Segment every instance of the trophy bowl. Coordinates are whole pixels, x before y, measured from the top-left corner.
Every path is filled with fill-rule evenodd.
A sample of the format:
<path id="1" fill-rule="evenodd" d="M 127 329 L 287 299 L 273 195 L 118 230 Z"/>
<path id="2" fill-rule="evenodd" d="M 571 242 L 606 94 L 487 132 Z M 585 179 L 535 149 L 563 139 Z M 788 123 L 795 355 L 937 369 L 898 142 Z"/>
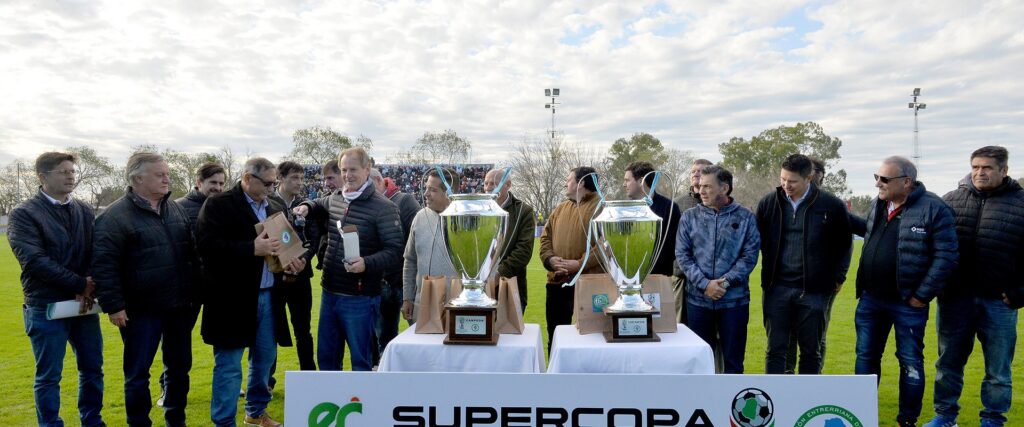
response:
<path id="1" fill-rule="evenodd" d="M 592 233 L 596 243 L 598 256 L 604 269 L 608 273 L 618 289 L 619 295 L 616 301 L 605 309 L 609 312 L 649 312 L 655 309 L 643 299 L 641 292 L 643 283 L 653 267 L 654 261 L 664 242 L 662 235 L 662 219 L 652 211 L 644 200 L 606 201 L 600 214 L 591 221 Z"/>
<path id="2" fill-rule="evenodd" d="M 450 305 L 458 307 L 496 307 L 496 301 L 484 292 L 485 284 L 496 267 L 496 255 L 505 231 L 508 214 L 496 202 L 496 194 L 452 194 L 450 205 L 440 215 L 443 222 L 443 235 L 446 249 L 456 271 L 461 277 L 462 291 L 458 297 L 450 301 Z"/>

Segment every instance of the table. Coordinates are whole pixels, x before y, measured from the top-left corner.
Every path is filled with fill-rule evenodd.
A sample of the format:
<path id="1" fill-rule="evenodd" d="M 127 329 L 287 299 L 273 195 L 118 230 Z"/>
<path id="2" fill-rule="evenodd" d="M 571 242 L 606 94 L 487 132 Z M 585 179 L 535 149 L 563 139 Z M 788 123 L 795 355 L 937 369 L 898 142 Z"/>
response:
<path id="1" fill-rule="evenodd" d="M 654 374 L 714 374 L 714 359 L 712 350 L 709 345 L 684 325 L 679 324 L 677 333 L 657 333 L 662 342 L 614 343 L 607 343 L 601 333 L 580 335 L 574 325 L 563 325 L 556 327 L 551 348 L 551 353 L 547 373 L 611 373 L 618 374 L 631 373 Z"/>
<path id="2" fill-rule="evenodd" d="M 500 334 L 498 344 L 494 346 L 486 345 L 443 345 L 444 334 L 415 334 L 414 326 L 408 328 L 389 343 L 381 357 L 377 372 L 475 372 L 498 373 L 543 373 L 544 350 L 539 324 L 526 324 L 522 335 Z"/>

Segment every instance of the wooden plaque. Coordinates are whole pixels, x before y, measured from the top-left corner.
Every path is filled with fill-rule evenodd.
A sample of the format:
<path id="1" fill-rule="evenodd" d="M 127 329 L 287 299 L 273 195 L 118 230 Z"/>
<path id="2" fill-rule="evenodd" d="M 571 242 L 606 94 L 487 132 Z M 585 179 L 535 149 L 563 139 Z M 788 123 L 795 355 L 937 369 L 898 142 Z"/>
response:
<path id="1" fill-rule="evenodd" d="M 655 310 L 643 312 L 612 312 L 605 309 L 605 315 L 609 317 L 612 324 L 611 330 L 603 333 L 607 343 L 630 342 L 660 342 L 660 337 L 654 332 L 653 315 L 660 313 Z"/>
<path id="2" fill-rule="evenodd" d="M 495 332 L 495 321 L 496 307 L 469 307 L 446 305 L 445 309 L 447 317 L 447 334 L 444 340 L 444 344 L 463 345 L 496 345 L 500 336 Z"/>

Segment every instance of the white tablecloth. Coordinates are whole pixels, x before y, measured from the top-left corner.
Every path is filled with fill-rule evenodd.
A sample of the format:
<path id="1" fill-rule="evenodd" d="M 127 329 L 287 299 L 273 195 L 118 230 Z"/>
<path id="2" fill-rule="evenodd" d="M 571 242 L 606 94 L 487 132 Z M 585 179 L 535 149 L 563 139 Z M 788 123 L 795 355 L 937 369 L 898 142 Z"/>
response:
<path id="1" fill-rule="evenodd" d="M 607 343 L 601 333 L 580 335 L 574 325 L 562 325 L 557 327 L 554 335 L 547 373 L 605 373 L 616 374 L 637 373 L 652 374 L 657 373 L 680 374 L 714 374 L 714 363 L 713 352 L 709 345 L 684 325 L 680 324 L 676 333 L 657 333 L 662 342 L 616 343 Z"/>
<path id="2" fill-rule="evenodd" d="M 405 330 L 389 343 L 382 355 L 378 369 L 379 372 L 475 372 L 498 373 L 542 373 L 544 352 L 539 325 L 526 323 L 523 335 L 501 334 L 497 345 L 444 345 L 444 334 L 415 334 L 414 326 Z"/>

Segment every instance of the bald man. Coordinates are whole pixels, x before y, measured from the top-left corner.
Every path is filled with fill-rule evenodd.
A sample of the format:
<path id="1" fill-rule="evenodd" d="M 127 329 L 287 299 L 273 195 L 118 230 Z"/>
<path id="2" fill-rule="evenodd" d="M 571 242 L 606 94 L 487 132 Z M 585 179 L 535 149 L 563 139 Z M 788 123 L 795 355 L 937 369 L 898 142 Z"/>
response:
<path id="1" fill-rule="evenodd" d="M 515 277 L 517 281 L 522 309 L 525 313 L 527 302 L 526 268 L 533 256 L 535 224 L 535 213 L 532 207 L 515 197 L 511 192 L 512 179 L 511 175 L 500 187 L 496 201 L 509 215 L 503 244 L 499 256 L 498 274 L 502 277 Z M 484 182 L 484 191 L 491 192 L 497 188 L 504 174 L 504 170 L 498 169 L 493 169 L 486 174 Z"/>

